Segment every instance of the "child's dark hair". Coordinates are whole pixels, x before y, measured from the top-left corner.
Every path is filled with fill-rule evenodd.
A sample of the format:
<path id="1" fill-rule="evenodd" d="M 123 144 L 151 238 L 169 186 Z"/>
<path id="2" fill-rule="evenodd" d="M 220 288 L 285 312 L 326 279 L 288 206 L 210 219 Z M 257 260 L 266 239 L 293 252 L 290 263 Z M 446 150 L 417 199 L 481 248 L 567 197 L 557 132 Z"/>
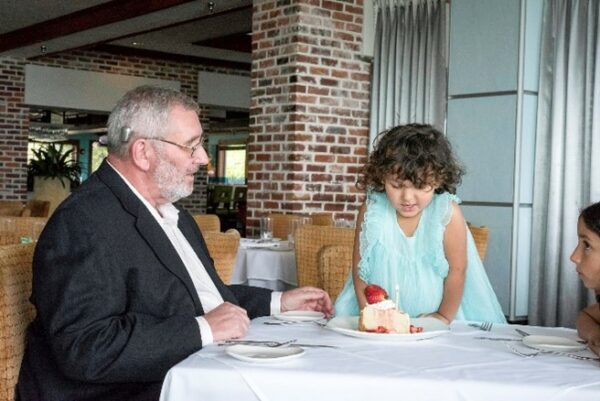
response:
<path id="1" fill-rule="evenodd" d="M 445 136 L 430 125 L 416 124 L 409 124 L 395 127 L 379 134 L 376 138 L 374 148 L 370 155 L 367 163 L 362 170 L 357 183 L 357 188 L 383 192 L 385 188 L 384 182 L 386 177 L 390 175 L 396 175 L 399 180 L 409 180 L 415 187 L 420 188 L 433 184 L 437 186 L 436 193 L 450 192 L 454 194 L 464 172 L 463 169 L 453 155 L 451 145 Z"/>
<path id="2" fill-rule="evenodd" d="M 600 201 L 587 207 L 580 212 L 580 217 L 588 228 L 599 236 L 600 236 Z"/>

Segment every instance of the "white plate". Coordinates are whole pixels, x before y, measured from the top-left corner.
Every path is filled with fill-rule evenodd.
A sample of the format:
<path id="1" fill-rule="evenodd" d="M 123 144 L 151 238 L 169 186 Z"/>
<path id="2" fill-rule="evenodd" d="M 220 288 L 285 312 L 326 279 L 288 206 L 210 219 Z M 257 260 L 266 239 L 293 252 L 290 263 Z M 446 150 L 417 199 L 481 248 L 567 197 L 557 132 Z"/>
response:
<path id="1" fill-rule="evenodd" d="M 315 311 L 304 311 L 300 310 L 298 311 L 289 311 L 274 315 L 273 317 L 279 320 L 288 321 L 300 322 L 315 321 L 323 319 L 325 316 L 323 313 Z"/>
<path id="2" fill-rule="evenodd" d="M 543 351 L 575 352 L 583 350 L 587 348 L 587 346 L 576 341 L 563 337 L 555 336 L 533 335 L 525 336 L 522 341 L 526 346 Z"/>
<path id="3" fill-rule="evenodd" d="M 305 353 L 304 348 L 293 346 L 270 347 L 255 345 L 236 344 L 226 348 L 225 352 L 232 357 L 242 361 L 258 363 L 270 363 L 281 362 L 300 357 Z"/>
<path id="4" fill-rule="evenodd" d="M 408 333 L 404 334 L 390 333 L 377 333 L 358 331 L 358 316 L 338 316 L 329 321 L 326 327 L 332 330 L 349 336 L 374 340 L 387 341 L 416 341 L 435 337 L 448 332 L 449 327 L 439 320 L 434 318 L 411 318 L 411 324 L 418 327 L 423 327 L 423 332 L 419 333 Z"/>

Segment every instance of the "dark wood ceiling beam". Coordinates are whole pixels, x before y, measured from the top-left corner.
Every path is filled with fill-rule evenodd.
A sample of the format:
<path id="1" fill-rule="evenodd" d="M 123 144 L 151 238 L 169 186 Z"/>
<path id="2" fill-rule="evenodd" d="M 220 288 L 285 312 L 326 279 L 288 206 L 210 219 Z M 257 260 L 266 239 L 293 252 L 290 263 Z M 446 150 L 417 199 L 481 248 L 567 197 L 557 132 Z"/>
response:
<path id="1" fill-rule="evenodd" d="M 194 0 L 114 0 L 37 24 L 0 35 L 0 53 L 9 50 L 29 45 L 105 25 L 125 20 L 182 4 Z"/>
<path id="2" fill-rule="evenodd" d="M 183 55 L 150 50 L 140 49 L 122 46 L 104 44 L 89 48 L 93 50 L 133 57 L 143 57 L 147 58 L 169 60 L 179 62 L 184 62 L 206 66 L 221 67 L 250 71 L 251 69 L 251 63 L 249 63 L 234 61 L 187 55 Z"/>

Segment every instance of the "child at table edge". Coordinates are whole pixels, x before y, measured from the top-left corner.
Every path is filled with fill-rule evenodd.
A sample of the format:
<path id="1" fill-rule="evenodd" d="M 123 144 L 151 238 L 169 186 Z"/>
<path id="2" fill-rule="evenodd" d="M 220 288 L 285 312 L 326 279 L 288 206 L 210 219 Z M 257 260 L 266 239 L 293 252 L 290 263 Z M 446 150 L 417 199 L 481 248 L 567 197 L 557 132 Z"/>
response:
<path id="1" fill-rule="evenodd" d="M 448 324 L 454 319 L 506 323 L 505 318 L 478 254 L 471 234 L 467 227 L 455 193 L 463 172 L 452 152 L 451 145 L 444 135 L 429 125 L 410 124 L 395 127 L 378 135 L 372 152 L 358 179 L 357 188 L 367 190 L 367 197 L 358 214 L 352 270 L 335 304 L 336 315 L 357 315 L 366 304 L 364 289 L 369 284 L 377 284 L 386 289 L 393 301 L 399 288 L 399 307 L 411 316 L 432 316 Z"/>
<path id="2" fill-rule="evenodd" d="M 595 291 L 597 301 L 600 302 L 600 201 L 584 209 L 580 214 L 577 225 L 578 243 L 571 256 L 571 261 L 576 264 L 576 270 L 585 287 Z M 580 337 L 588 342 L 588 348 L 600 356 L 600 303 L 595 303 L 583 309 L 577 317 L 576 326 Z"/>

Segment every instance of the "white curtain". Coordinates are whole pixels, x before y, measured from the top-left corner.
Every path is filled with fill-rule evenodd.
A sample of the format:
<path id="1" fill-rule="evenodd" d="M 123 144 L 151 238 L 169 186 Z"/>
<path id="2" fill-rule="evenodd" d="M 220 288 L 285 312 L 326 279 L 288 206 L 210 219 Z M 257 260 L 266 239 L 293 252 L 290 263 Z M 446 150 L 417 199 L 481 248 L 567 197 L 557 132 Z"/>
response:
<path id="1" fill-rule="evenodd" d="M 376 22 L 374 55 L 372 79 L 370 127 L 370 144 L 379 132 L 397 125 L 414 122 L 431 124 L 443 131 L 445 118 L 447 85 L 446 61 L 447 47 L 447 24 L 445 0 L 375 0 Z"/>
<path id="2" fill-rule="evenodd" d="M 598 0 L 546 0 L 544 7 L 536 145 L 532 248 L 530 279 L 529 323 L 540 325 L 573 327 L 577 314 L 592 298 L 582 285 L 569 258 L 577 242 L 576 225 L 580 209 L 600 199 L 600 55 L 599 26 L 600 20 Z"/>

